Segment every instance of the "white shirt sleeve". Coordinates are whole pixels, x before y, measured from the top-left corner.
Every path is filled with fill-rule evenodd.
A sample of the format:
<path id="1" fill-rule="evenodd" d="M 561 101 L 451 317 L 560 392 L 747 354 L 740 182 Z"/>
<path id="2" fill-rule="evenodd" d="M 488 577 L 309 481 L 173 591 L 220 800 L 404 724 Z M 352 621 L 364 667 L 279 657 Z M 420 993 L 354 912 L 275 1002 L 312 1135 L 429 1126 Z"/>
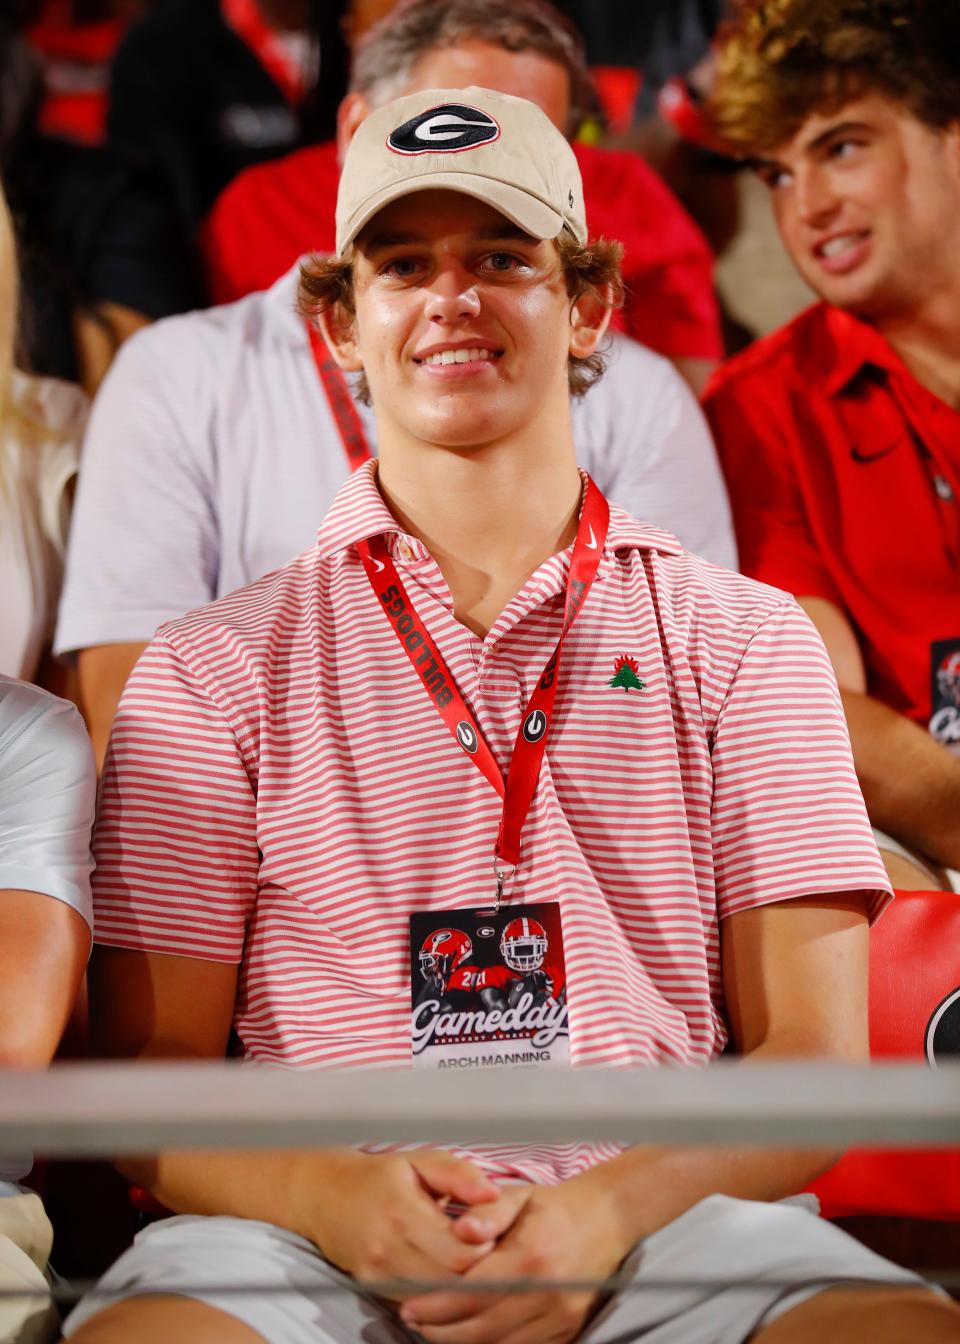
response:
<path id="1" fill-rule="evenodd" d="M 215 447 L 209 423 L 216 376 L 210 369 L 195 324 L 176 318 L 135 334 L 121 349 L 95 402 L 87 431 L 67 555 L 66 572 L 54 644 L 57 654 L 105 643 L 149 641 L 160 622 L 209 602 L 216 594 L 219 541 L 214 495 Z"/>
<path id="2" fill-rule="evenodd" d="M 82 721 L 74 706 L 31 685 L 0 676 L 0 889 L 39 892 L 70 905 L 92 926 L 90 834 L 94 815 L 96 777 L 91 745 Z"/>
<path id="3" fill-rule="evenodd" d="M 636 519 L 673 533 L 688 551 L 724 568 L 736 569 L 737 557 L 729 501 L 710 431 L 695 397 L 671 363 L 631 339 L 617 335 L 612 338 L 607 369 L 598 383 L 583 398 L 572 403 L 573 432 L 578 459 L 611 501 L 628 511 Z"/>

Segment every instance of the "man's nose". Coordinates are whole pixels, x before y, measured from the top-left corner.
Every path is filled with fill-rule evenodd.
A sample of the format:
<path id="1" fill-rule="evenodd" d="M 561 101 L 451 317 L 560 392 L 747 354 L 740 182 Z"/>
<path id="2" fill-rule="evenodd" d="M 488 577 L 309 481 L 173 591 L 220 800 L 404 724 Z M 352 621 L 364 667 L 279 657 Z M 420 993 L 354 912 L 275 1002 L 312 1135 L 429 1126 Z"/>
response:
<path id="1" fill-rule="evenodd" d="M 480 311 L 480 300 L 473 275 L 460 266 L 452 265 L 441 268 L 435 277 L 425 303 L 425 316 L 439 323 L 452 324 L 462 319 L 476 317 Z"/>
<path id="2" fill-rule="evenodd" d="M 802 223 L 814 227 L 821 226 L 828 221 L 836 211 L 840 202 L 829 175 L 818 167 L 798 172 L 795 181 L 794 194 L 795 206 L 798 217 Z"/>

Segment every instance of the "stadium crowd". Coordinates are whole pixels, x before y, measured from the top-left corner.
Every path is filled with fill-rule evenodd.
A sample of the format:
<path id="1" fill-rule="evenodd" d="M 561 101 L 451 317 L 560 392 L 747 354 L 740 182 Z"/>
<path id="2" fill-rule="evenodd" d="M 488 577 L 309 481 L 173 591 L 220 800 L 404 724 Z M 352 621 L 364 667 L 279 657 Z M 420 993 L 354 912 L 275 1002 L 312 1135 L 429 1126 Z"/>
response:
<path id="1" fill-rule="evenodd" d="M 0 24 L 0 1066 L 43 1069 L 63 1050 L 96 1058 L 208 1058 L 313 1068 L 704 1065 L 726 1050 L 760 1058 L 866 1059 L 869 933 L 898 890 L 960 899 L 960 19 L 956 0 L 329 0 L 19 0 Z M 507 1344 L 960 1340 L 960 1313 L 949 1298 L 820 1217 L 803 1191 L 839 1157 L 826 1151 L 643 1149 L 579 1145 L 216 1155 L 169 1152 L 118 1167 L 149 1203 L 149 1223 L 64 1321 L 51 1300 L 59 1240 L 29 1156 L 0 1156 L 0 1342 L 154 1340 Z M 470 1292 L 487 1278 L 656 1279 L 663 1271 L 766 1282 L 757 1292 Z M 458 1289 L 375 1299 L 363 1282 L 447 1277 Z M 291 1287 L 259 1298 L 230 1291 L 247 1281 Z"/>

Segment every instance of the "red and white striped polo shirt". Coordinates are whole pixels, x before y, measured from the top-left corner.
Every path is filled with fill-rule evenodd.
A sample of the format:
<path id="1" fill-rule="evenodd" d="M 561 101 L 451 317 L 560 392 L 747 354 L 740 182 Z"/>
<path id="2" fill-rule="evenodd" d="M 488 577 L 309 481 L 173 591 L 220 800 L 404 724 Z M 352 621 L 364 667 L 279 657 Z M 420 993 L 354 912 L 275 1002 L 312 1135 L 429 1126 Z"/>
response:
<path id="1" fill-rule="evenodd" d="M 372 464 L 343 485 L 311 551 L 253 585 L 162 628 L 128 683 L 116 720 L 103 785 L 96 841 L 96 938 L 102 944 L 241 964 L 235 1028 L 250 1058 L 306 1066 L 400 1066 L 411 1061 L 408 918 L 412 910 L 470 908 L 489 899 L 501 801 L 442 723 L 371 589 L 354 542 L 383 533 L 410 593 L 505 774 L 521 713 L 558 639 L 570 549 L 540 565 L 482 640 L 454 619 L 450 591 L 424 545 L 401 531 L 377 490 Z M 726 1043 L 719 958 L 719 921 L 740 910 L 815 893 L 867 891 L 875 915 L 889 892 L 855 776 L 838 694 L 826 654 L 810 623 L 788 595 L 709 565 L 615 507 L 598 575 L 565 646 L 550 733 L 510 900 L 561 902 L 570 1008 L 571 1058 L 576 1065 L 638 1065 L 663 1060 L 705 1063 Z M 493 1174 L 558 1181 L 616 1150 L 582 1145 L 560 1149 L 487 1149 L 476 1155 Z M 609 685 L 623 657 L 634 661 L 644 689 Z"/>

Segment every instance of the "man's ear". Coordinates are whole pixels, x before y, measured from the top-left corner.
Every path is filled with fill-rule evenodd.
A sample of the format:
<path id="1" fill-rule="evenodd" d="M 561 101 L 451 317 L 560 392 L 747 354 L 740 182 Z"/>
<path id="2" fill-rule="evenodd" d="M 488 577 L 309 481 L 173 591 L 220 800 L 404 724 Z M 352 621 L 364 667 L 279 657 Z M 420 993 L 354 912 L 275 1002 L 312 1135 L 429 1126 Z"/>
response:
<path id="1" fill-rule="evenodd" d="M 608 327 L 612 313 L 612 294 L 606 286 L 597 291 L 587 290 L 572 302 L 570 313 L 570 333 L 569 354 L 576 358 L 587 358 L 595 352 Z"/>
<path id="2" fill-rule="evenodd" d="M 337 115 L 337 139 L 338 161 L 342 165 L 348 147 L 359 126 L 371 112 L 371 106 L 363 94 L 351 91 L 346 94 L 339 104 Z"/>
<path id="3" fill-rule="evenodd" d="M 340 304 L 335 305 L 317 314 L 316 323 L 335 363 L 344 372 L 362 372 L 363 365 L 357 344 L 355 318 L 344 311 Z"/>

